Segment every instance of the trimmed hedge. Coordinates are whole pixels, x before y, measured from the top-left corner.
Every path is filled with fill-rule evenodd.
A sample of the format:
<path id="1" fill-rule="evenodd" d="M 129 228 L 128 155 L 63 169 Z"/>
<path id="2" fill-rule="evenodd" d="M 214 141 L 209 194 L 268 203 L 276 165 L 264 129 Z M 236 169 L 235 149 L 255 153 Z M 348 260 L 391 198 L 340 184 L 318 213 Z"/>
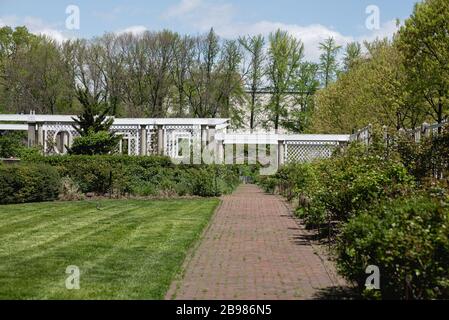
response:
<path id="1" fill-rule="evenodd" d="M 58 197 L 60 185 L 60 177 L 56 169 L 49 165 L 41 164 L 31 164 L 27 165 L 16 165 L 0 166 L 0 204 L 24 203 L 31 202 L 51 201 L 57 199 Z"/>
<path id="2" fill-rule="evenodd" d="M 100 195 L 108 195 L 125 196 L 129 195 L 138 196 L 172 196 L 176 195 L 183 196 L 190 195 L 206 197 L 216 196 L 232 192 L 240 182 L 239 175 L 254 175 L 257 169 L 243 166 L 199 165 L 174 165 L 169 158 L 157 156 L 141 157 L 135 157 L 116 155 L 106 156 L 68 156 L 34 157 L 28 161 L 32 163 L 43 163 L 48 164 L 56 168 L 61 177 L 68 177 L 77 184 L 83 193 L 94 193 Z"/>

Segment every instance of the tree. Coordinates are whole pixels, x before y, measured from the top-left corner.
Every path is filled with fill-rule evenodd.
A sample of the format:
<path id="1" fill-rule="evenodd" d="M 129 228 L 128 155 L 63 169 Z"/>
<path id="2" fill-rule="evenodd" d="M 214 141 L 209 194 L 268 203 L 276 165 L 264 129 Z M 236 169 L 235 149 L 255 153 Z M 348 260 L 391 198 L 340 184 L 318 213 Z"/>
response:
<path id="1" fill-rule="evenodd" d="M 214 114 L 226 118 L 231 118 L 235 126 L 239 126 L 243 120 L 241 116 L 238 112 L 234 112 L 233 105 L 237 101 L 243 104 L 244 89 L 242 85 L 243 81 L 244 73 L 239 70 L 243 56 L 241 48 L 238 41 L 234 40 L 227 40 L 223 45 L 220 62 L 222 65 L 220 74 L 217 75 L 219 82 L 217 89 L 217 105 Z"/>
<path id="2" fill-rule="evenodd" d="M 301 59 L 303 58 L 304 46 L 300 41 L 290 35 L 285 31 L 278 30 L 269 35 L 268 65 L 267 72 L 267 76 L 270 83 L 272 94 L 269 106 L 270 119 L 273 124 L 275 130 L 279 129 L 282 118 L 286 115 L 290 101 L 288 100 L 289 92 L 292 87 L 295 75 L 300 65 Z"/>
<path id="3" fill-rule="evenodd" d="M 186 94 L 184 90 L 187 82 L 188 72 L 191 69 L 193 62 L 195 50 L 194 49 L 195 45 L 195 41 L 192 37 L 188 36 L 181 37 L 179 35 L 173 43 L 174 48 L 173 49 L 173 62 L 171 68 L 171 73 L 174 85 L 176 89 L 176 93 L 177 97 L 175 101 L 177 100 L 178 107 L 175 115 L 179 117 L 183 117 L 189 113 Z"/>
<path id="4" fill-rule="evenodd" d="M 52 40 L 46 37 L 33 35 L 24 27 L 18 27 L 14 30 L 8 27 L 2 27 L 0 31 L 0 105 L 4 103 L 6 111 L 21 112 L 28 112 L 32 110 L 37 112 L 54 114 L 58 112 L 66 110 L 70 103 L 71 96 L 69 83 L 70 77 L 64 64 L 58 45 Z"/>
<path id="5" fill-rule="evenodd" d="M 113 117 L 107 117 L 113 108 L 114 107 L 100 100 L 101 92 L 92 97 L 87 89 L 77 88 L 77 98 L 83 107 L 83 111 L 77 118 L 73 118 L 76 124 L 73 126 L 80 135 L 80 137 L 75 138 L 72 146 L 69 150 L 69 154 L 81 154 L 85 155 L 106 154 L 114 151 L 117 147 L 120 137 L 109 131 L 114 121 Z"/>
<path id="6" fill-rule="evenodd" d="M 147 57 L 148 61 L 145 76 L 145 80 L 148 85 L 148 92 L 146 93 L 150 98 L 150 109 L 148 113 L 149 116 L 158 118 L 167 116 L 167 111 L 164 107 L 170 90 L 170 69 L 173 59 L 173 42 L 175 41 L 176 35 L 170 31 L 164 30 L 164 31 L 152 34 L 153 33 L 145 32 L 142 40 L 144 44 L 144 53 Z"/>
<path id="7" fill-rule="evenodd" d="M 219 54 L 221 49 L 219 39 L 212 28 L 208 34 L 197 38 L 195 42 L 195 51 L 193 63 L 189 66 L 188 73 L 188 80 L 185 84 L 184 91 L 188 99 L 190 107 L 194 116 L 201 118 L 205 118 L 212 117 L 216 110 L 216 100 L 217 88 L 216 75 L 220 74 L 222 65 L 219 62 Z"/>
<path id="8" fill-rule="evenodd" d="M 344 64 L 344 69 L 346 72 L 350 70 L 353 66 L 359 62 L 360 62 L 362 53 L 362 47 L 360 43 L 358 42 L 353 42 L 348 44 L 347 44 L 346 48 L 343 62 Z"/>
<path id="9" fill-rule="evenodd" d="M 246 87 L 248 88 L 250 97 L 250 129 L 252 130 L 256 127 L 256 123 L 257 103 L 258 105 L 257 97 L 258 93 L 262 87 L 265 74 L 265 59 L 266 59 L 264 50 L 265 38 L 261 35 L 250 37 L 243 37 L 238 40 L 249 55 L 249 65 L 247 75 L 245 78 Z"/>
<path id="10" fill-rule="evenodd" d="M 318 71 L 319 67 L 317 64 L 309 62 L 302 62 L 297 71 L 294 82 L 294 90 L 297 92 L 294 97 L 295 107 L 290 110 L 288 118 L 282 124 L 290 131 L 297 133 L 304 133 L 310 125 L 310 119 L 314 111 L 314 97 L 319 88 L 320 84 L 318 77 Z"/>
<path id="11" fill-rule="evenodd" d="M 379 40 L 372 43 L 366 43 L 368 54 L 356 64 L 350 68 L 348 72 L 341 74 L 338 80 L 317 93 L 315 101 L 316 105 L 312 123 L 315 132 L 326 133 L 347 133 L 365 126 L 369 123 L 380 126 L 385 125 L 392 128 L 406 128 L 415 127 L 425 119 L 420 101 L 416 99 L 412 91 L 407 90 L 406 69 L 403 56 L 395 44 L 385 40 Z"/>
<path id="12" fill-rule="evenodd" d="M 442 123 L 448 117 L 449 103 L 449 2 L 445 0 L 426 0 L 421 3 L 416 4 L 414 11 L 411 17 L 405 21 L 398 34 L 397 40 L 399 48 L 404 55 L 409 79 L 410 89 L 418 94 L 427 102 L 429 107 L 428 114 L 434 118 L 438 123 Z"/>
<path id="13" fill-rule="evenodd" d="M 322 81 L 323 87 L 328 87 L 329 84 L 335 80 L 338 71 L 339 65 L 337 60 L 337 56 L 342 46 L 338 46 L 335 41 L 332 37 L 331 37 L 322 42 L 319 45 L 319 47 L 322 52 L 320 56 L 320 70 Z"/>
<path id="14" fill-rule="evenodd" d="M 96 61 L 98 68 L 102 75 L 103 87 L 105 94 L 105 99 L 108 101 L 112 108 L 111 113 L 115 115 L 119 112 L 119 107 L 123 99 L 123 83 L 129 80 L 125 76 L 124 54 L 121 50 L 121 39 L 112 33 L 109 33 L 95 40 L 95 44 L 98 48 L 99 52 L 99 60 Z"/>

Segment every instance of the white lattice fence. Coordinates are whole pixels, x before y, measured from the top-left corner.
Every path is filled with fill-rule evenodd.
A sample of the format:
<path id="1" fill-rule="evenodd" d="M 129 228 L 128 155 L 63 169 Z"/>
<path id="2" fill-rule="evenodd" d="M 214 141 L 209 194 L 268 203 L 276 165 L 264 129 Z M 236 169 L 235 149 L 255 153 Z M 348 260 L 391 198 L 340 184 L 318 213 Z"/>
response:
<path id="1" fill-rule="evenodd" d="M 188 140 L 189 146 L 193 144 L 196 140 L 198 143 L 201 139 L 201 126 L 167 126 L 164 128 L 165 154 L 170 157 L 174 159 L 179 158 L 180 146 L 180 141 L 184 140 Z"/>
<path id="2" fill-rule="evenodd" d="M 137 125 L 113 125 L 111 129 L 111 131 L 117 134 L 120 134 L 129 141 L 127 153 L 129 155 L 134 155 L 136 156 L 140 154 L 140 133 L 139 126 Z"/>
<path id="3" fill-rule="evenodd" d="M 333 153 L 340 143 L 336 142 L 330 142 L 308 141 L 285 141 L 285 154 L 284 158 L 286 163 L 299 162 L 309 162 L 318 159 L 329 158 Z"/>
<path id="4" fill-rule="evenodd" d="M 58 154 L 62 152 L 57 148 L 57 142 L 56 140 L 59 133 L 63 133 L 68 134 L 68 147 L 70 147 L 72 142 L 75 137 L 79 136 L 78 132 L 75 130 L 71 124 L 56 123 L 52 124 L 45 124 L 43 127 L 44 137 L 44 150 L 46 154 Z"/>

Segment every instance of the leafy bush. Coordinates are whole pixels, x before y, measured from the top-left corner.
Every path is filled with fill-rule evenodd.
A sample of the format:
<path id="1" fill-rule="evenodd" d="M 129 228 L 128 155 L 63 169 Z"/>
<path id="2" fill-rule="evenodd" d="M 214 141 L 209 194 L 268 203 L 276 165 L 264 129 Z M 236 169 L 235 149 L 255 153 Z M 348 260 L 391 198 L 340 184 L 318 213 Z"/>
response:
<path id="1" fill-rule="evenodd" d="M 101 131 L 97 132 L 89 131 L 89 133 L 83 136 L 80 136 L 75 138 L 71 147 L 69 150 L 69 153 L 75 155 L 99 155 L 108 154 L 116 150 L 121 136 L 117 136 L 107 131 Z"/>
<path id="2" fill-rule="evenodd" d="M 321 174 L 319 180 L 322 187 L 316 196 L 316 200 L 322 203 L 331 216 L 339 221 L 345 221 L 358 211 L 365 208 L 369 208 L 372 204 L 382 199 L 399 197 L 412 192 L 415 188 L 414 179 L 407 172 L 404 166 L 398 161 L 387 159 L 375 153 L 366 153 L 356 145 L 346 150 L 344 154 L 326 161 L 320 166 Z"/>
<path id="3" fill-rule="evenodd" d="M 60 177 L 56 169 L 48 165 L 40 164 L 24 164 L 22 165 L 0 166 L 0 204 L 22 203 L 29 202 L 51 201 L 57 199 L 59 193 L 60 183 Z"/>
<path id="4" fill-rule="evenodd" d="M 276 188 L 279 183 L 279 181 L 276 177 L 270 176 L 262 176 L 257 179 L 257 180 L 258 185 L 267 193 L 271 193 L 271 194 L 275 193 Z"/>
<path id="5" fill-rule="evenodd" d="M 26 135 L 22 132 L 7 132 L 4 134 L 0 134 L 0 158 L 24 158 L 38 155 L 42 152 L 39 147 L 28 148 L 26 145 Z"/>
<path id="6" fill-rule="evenodd" d="M 337 246 L 338 266 L 341 273 L 348 279 L 357 283 L 363 289 L 366 278 L 365 269 L 370 265 L 375 265 L 380 268 L 381 276 L 381 290 L 382 298 L 391 299 L 424 299 L 449 298 L 449 206 L 426 196 L 413 199 L 400 199 L 385 202 L 362 212 L 350 220 L 343 228 Z"/>
<path id="7" fill-rule="evenodd" d="M 23 142 L 24 136 L 21 134 L 13 132 L 14 133 L 8 133 L 1 135 L 0 136 L 0 158 L 4 158 L 19 157 L 21 151 L 24 147 Z"/>
<path id="8" fill-rule="evenodd" d="M 358 145 L 353 145 L 330 158 L 310 163 L 290 164 L 281 168 L 275 176 L 266 178 L 260 182 L 267 192 L 276 190 L 289 200 L 298 199 L 299 203 L 297 211 L 298 215 L 305 220 L 306 226 L 315 227 L 330 220 L 344 222 L 357 212 L 365 208 L 369 208 L 372 204 L 382 199 L 399 197 L 413 192 L 415 188 L 414 178 L 408 174 L 406 169 L 400 162 L 390 159 L 386 159 L 376 150 L 369 152 L 363 147 Z"/>
<path id="9" fill-rule="evenodd" d="M 430 137 L 423 137 L 420 143 L 416 143 L 413 138 L 403 134 L 396 137 L 394 137 L 395 142 L 392 148 L 399 153 L 402 162 L 408 170 L 421 184 L 425 184 L 427 179 L 434 177 L 438 178 L 447 177 L 449 170 L 449 160 L 448 156 L 449 152 L 449 127 L 445 127 L 441 134 Z"/>
<path id="10" fill-rule="evenodd" d="M 177 195 L 184 196 L 191 195 L 207 197 L 220 195 L 232 192 L 239 183 L 239 176 L 241 172 L 247 170 L 252 174 L 255 170 L 240 166 L 200 165 L 191 166 L 181 165 L 174 165 L 169 158 L 156 156 L 148 157 L 133 157 L 117 155 L 95 156 L 87 156 L 80 155 L 72 156 L 34 157 L 28 161 L 41 162 L 54 166 L 62 177 L 70 177 L 79 187 L 83 193 L 95 193 L 101 195 L 112 193 L 119 196 L 133 195 L 138 196 L 170 196 Z"/>

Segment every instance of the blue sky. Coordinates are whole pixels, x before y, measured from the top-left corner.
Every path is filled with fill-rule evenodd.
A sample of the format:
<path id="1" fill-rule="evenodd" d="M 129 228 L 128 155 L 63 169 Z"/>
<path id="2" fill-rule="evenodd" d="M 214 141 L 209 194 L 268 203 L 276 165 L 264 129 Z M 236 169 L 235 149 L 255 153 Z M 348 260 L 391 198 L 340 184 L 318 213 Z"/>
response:
<path id="1" fill-rule="evenodd" d="M 26 25 L 33 33 L 43 33 L 51 36 L 58 40 L 74 37 L 83 37 L 88 38 L 108 32 L 118 32 L 129 31 L 137 33 L 146 30 L 158 30 L 166 28 L 183 33 L 196 34 L 204 32 L 213 26 L 219 35 L 225 38 L 234 38 L 240 35 L 261 33 L 266 34 L 278 28 L 286 29 L 303 41 L 306 47 L 306 56 L 311 59 L 316 59 L 318 54 L 317 45 L 324 38 L 332 36 L 342 45 L 351 41 L 373 40 L 377 37 L 391 36 L 396 29 L 395 20 L 407 18 L 412 12 L 415 0 L 277 0 L 174 0 L 164 1 L 146 0 L 43 0 L 39 1 L 23 0 L 0 0 L 0 25 Z M 80 29 L 75 31 L 65 29 L 66 9 L 67 5 L 77 5 L 80 10 Z M 376 5 L 380 11 L 380 29 L 368 30 L 364 24 L 368 16 L 365 11 L 368 5 Z"/>

